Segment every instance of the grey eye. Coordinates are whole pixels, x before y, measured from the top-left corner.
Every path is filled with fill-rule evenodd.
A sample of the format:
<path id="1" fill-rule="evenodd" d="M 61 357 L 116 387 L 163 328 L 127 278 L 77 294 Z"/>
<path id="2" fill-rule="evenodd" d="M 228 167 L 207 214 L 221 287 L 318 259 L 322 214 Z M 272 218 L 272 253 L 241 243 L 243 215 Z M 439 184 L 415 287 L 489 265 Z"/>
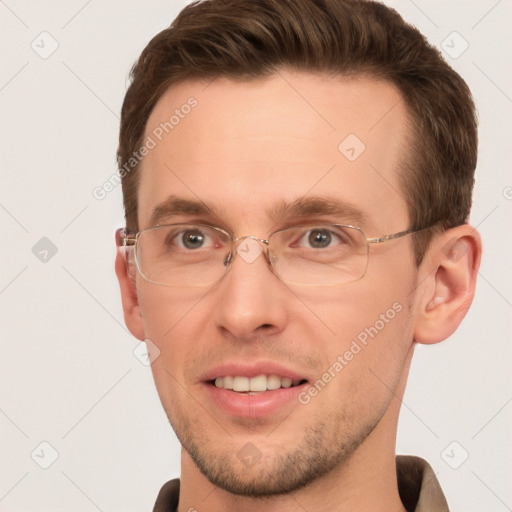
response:
<path id="1" fill-rule="evenodd" d="M 197 249 L 202 247 L 205 241 L 205 235 L 200 231 L 195 229 L 193 230 L 189 230 L 184 232 L 181 237 L 182 246 L 188 249 Z"/>
<path id="2" fill-rule="evenodd" d="M 316 248 L 324 248 L 329 246 L 332 240 L 332 236 L 330 231 L 324 230 L 320 230 L 311 230 L 308 237 L 308 241 L 311 247 Z"/>

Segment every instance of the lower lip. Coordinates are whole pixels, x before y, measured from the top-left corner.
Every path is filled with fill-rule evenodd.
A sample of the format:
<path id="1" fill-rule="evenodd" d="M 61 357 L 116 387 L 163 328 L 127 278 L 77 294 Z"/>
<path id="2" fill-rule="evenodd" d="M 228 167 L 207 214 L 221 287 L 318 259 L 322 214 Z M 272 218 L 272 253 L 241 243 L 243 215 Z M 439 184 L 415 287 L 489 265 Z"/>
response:
<path id="1" fill-rule="evenodd" d="M 250 394 L 236 392 L 217 387 L 210 383 L 205 383 L 206 389 L 216 405 L 227 414 L 234 416 L 245 418 L 254 418 L 267 416 L 273 414 L 294 401 L 298 403 L 297 395 L 309 384 L 306 383 L 288 388 L 282 388 L 250 395 Z"/>

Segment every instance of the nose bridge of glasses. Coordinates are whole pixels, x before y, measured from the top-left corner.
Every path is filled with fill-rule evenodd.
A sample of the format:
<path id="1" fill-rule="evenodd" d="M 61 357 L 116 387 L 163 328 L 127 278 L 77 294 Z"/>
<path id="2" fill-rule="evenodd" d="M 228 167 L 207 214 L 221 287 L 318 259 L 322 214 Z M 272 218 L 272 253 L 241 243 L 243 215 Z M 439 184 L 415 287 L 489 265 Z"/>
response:
<path id="1" fill-rule="evenodd" d="M 232 240 L 232 247 L 230 252 L 224 261 L 224 266 L 230 266 L 234 259 L 235 253 L 239 255 L 243 261 L 249 264 L 254 262 L 259 257 L 261 253 L 264 253 L 268 263 L 268 249 L 269 241 L 265 239 L 262 239 L 253 235 L 245 235 L 247 236 L 238 237 Z"/>
<path id="2" fill-rule="evenodd" d="M 252 235 L 244 235 L 246 236 L 237 237 L 233 239 L 232 238 L 233 247 L 238 248 L 244 241 L 251 240 L 263 245 L 268 246 L 269 242 L 268 240 L 259 238 L 259 237 Z"/>

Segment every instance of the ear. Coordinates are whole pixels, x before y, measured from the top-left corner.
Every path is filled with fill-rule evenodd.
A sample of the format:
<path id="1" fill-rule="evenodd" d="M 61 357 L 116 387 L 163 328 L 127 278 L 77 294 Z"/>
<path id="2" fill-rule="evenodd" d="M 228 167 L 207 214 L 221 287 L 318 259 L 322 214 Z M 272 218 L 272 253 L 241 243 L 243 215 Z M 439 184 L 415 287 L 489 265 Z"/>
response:
<path id="1" fill-rule="evenodd" d="M 466 224 L 446 231 L 434 238 L 418 272 L 418 279 L 421 284 L 414 335 L 415 341 L 425 344 L 437 343 L 446 339 L 457 329 L 465 316 L 472 302 L 474 296 L 477 276 L 481 258 L 482 248 L 480 235 L 474 228 Z"/>
<path id="2" fill-rule="evenodd" d="M 115 263 L 115 269 L 118 280 L 120 286 L 121 296 L 125 322 L 131 334 L 141 341 L 145 339 L 143 319 L 141 315 L 141 309 L 138 301 L 136 285 L 136 265 L 133 259 L 133 248 L 122 246 L 121 239 L 123 235 L 121 230 L 116 231 L 116 241 L 117 251 Z"/>

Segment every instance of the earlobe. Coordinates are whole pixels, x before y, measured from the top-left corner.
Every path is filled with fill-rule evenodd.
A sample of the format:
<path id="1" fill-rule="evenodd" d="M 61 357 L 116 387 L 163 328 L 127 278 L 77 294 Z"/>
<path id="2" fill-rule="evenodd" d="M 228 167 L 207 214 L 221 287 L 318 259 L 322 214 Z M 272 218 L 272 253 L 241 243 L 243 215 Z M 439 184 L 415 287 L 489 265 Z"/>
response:
<path id="1" fill-rule="evenodd" d="M 128 259 L 130 251 L 123 247 L 118 246 L 115 264 L 115 269 L 118 280 L 120 286 L 121 296 L 125 322 L 132 335 L 141 341 L 145 339 L 143 319 L 141 315 L 141 311 L 138 299 L 136 285 L 136 271 L 135 264 Z"/>
<path id="2" fill-rule="evenodd" d="M 429 251 L 421 265 L 423 272 L 419 272 L 423 294 L 419 301 L 414 336 L 415 341 L 425 344 L 437 343 L 449 337 L 459 326 L 466 314 L 472 302 L 474 296 L 477 276 L 481 257 L 481 240 L 477 231 L 469 225 L 464 225 L 449 230 L 440 235 L 433 240 Z"/>

